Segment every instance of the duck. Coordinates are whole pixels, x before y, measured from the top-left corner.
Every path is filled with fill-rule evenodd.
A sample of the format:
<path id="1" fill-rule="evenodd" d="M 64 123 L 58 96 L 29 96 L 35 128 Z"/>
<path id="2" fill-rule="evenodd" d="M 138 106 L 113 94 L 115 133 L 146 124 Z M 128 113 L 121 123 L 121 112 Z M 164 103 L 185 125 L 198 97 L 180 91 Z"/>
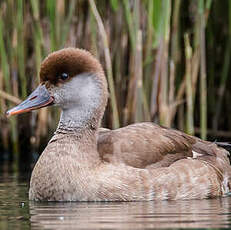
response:
<path id="1" fill-rule="evenodd" d="M 32 172 L 29 191 L 29 199 L 36 201 L 144 201 L 161 200 L 200 199 L 213 198 L 229 194 L 231 186 L 230 181 L 231 169 L 228 156 L 229 152 L 214 142 L 206 141 L 177 130 L 160 126 L 152 122 L 137 123 L 113 130 L 100 127 L 109 95 L 106 78 L 100 62 L 89 52 L 83 49 L 69 47 L 53 52 L 46 57 L 41 64 L 40 73 L 40 84 L 24 101 L 6 112 L 8 116 L 19 114 L 42 108 L 46 106 L 55 105 L 61 108 L 60 121 L 53 136 L 39 158 Z"/>

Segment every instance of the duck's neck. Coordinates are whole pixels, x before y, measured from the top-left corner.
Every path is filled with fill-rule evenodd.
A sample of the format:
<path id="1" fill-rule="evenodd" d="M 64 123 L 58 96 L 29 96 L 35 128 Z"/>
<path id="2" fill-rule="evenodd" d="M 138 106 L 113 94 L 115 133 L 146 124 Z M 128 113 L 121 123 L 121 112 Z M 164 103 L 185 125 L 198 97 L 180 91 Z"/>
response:
<path id="1" fill-rule="evenodd" d="M 97 130 L 99 126 L 100 120 L 101 120 L 96 111 L 91 111 L 87 109 L 83 106 L 77 106 L 79 107 L 68 109 L 64 109 L 61 114 L 60 120 L 57 128 L 56 133 L 69 134 L 76 134 L 78 135 L 83 132 L 88 130 L 92 132 L 90 133 L 95 133 Z"/>
<path id="2" fill-rule="evenodd" d="M 76 108 L 71 110 L 63 110 L 60 119 L 60 121 L 54 136 L 51 140 L 51 143 L 56 140 L 60 140 L 58 143 L 62 145 L 61 149 L 66 149 L 68 154 L 75 154 L 72 156 L 78 159 L 77 161 L 80 168 L 93 166 L 100 162 L 99 155 L 97 149 L 97 142 L 98 128 L 100 120 L 99 113 L 98 115 L 97 111 L 93 114 L 87 114 L 87 111 L 80 111 L 80 108 Z"/>

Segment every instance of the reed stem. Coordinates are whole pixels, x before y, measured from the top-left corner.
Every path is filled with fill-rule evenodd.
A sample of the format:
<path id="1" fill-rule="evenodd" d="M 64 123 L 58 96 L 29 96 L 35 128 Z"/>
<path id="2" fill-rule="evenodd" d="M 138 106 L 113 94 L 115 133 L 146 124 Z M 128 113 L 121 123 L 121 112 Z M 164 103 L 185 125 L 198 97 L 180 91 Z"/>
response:
<path id="1" fill-rule="evenodd" d="M 187 112 L 186 117 L 187 115 L 186 124 L 186 132 L 191 135 L 195 134 L 194 133 L 194 129 L 193 112 L 193 101 L 192 82 L 192 74 L 191 76 L 192 70 L 192 64 L 191 66 L 192 58 L 192 49 L 189 41 L 189 37 L 188 34 L 185 34 L 184 38 L 185 46 L 186 68 L 186 93 L 187 99 L 186 97 L 187 105 Z"/>
<path id="2" fill-rule="evenodd" d="M 89 1 L 93 15 L 94 15 L 97 22 L 102 40 L 104 48 L 104 52 L 106 65 L 107 75 L 109 84 L 110 96 L 111 104 L 113 115 L 113 128 L 117 128 L 120 126 L 119 119 L 118 111 L 117 107 L 117 103 L 115 93 L 114 83 L 112 70 L 112 66 L 111 62 L 109 46 L 106 32 L 101 18 L 96 7 L 95 2 L 94 0 L 89 0 Z"/>
<path id="3" fill-rule="evenodd" d="M 200 121 L 201 133 L 201 137 L 202 139 L 206 139 L 207 137 L 207 84 L 206 65 L 206 54 L 205 35 L 205 27 L 204 8 L 204 0 L 200 0 L 199 2 L 199 6 L 200 26 L 200 51 L 201 55 L 200 72 Z"/>

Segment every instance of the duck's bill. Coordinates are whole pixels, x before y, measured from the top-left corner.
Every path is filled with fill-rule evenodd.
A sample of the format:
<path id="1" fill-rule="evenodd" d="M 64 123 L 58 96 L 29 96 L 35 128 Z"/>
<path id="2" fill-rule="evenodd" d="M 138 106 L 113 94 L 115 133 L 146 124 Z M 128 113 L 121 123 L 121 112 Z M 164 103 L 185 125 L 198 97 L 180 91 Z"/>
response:
<path id="1" fill-rule="evenodd" d="M 52 104 L 53 102 L 53 98 L 49 93 L 45 86 L 46 85 L 39 85 L 28 97 L 28 98 L 21 103 L 15 107 L 7 111 L 5 115 L 10 116 L 27 112 L 41 108 Z"/>

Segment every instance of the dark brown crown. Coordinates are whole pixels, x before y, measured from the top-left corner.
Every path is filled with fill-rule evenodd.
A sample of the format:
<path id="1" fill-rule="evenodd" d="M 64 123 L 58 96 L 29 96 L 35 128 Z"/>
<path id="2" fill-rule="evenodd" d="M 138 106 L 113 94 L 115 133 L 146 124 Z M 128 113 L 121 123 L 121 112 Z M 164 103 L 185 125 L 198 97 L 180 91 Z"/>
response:
<path id="1" fill-rule="evenodd" d="M 40 74 L 40 81 L 43 82 L 48 81 L 52 83 L 52 84 L 56 84 L 59 80 L 59 76 L 63 73 L 67 73 L 69 75 L 69 79 L 79 74 L 92 72 L 93 73 L 101 73 L 102 76 L 103 70 L 100 63 L 99 62 L 92 54 L 85 50 L 76 48 L 66 48 L 58 51 L 56 51 L 48 55 L 44 60 L 41 65 Z"/>

